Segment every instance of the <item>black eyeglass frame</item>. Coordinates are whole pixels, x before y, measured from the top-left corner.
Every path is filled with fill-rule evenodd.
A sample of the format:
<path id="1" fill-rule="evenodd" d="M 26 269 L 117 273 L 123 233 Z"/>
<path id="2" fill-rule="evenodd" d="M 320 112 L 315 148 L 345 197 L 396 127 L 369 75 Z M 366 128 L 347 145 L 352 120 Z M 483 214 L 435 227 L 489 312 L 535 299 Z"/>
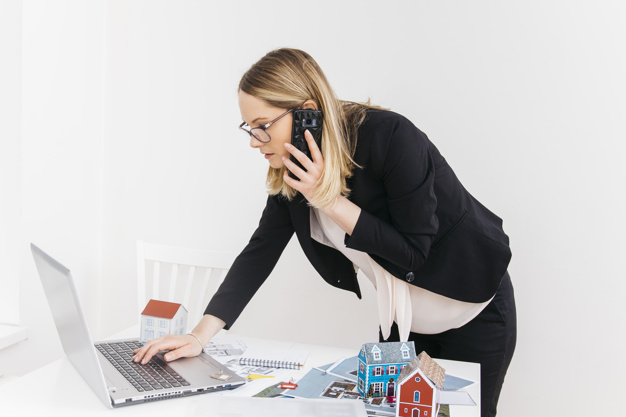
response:
<path id="1" fill-rule="evenodd" d="M 239 128 L 247 133 L 252 137 L 252 136 L 257 140 L 263 143 L 268 143 L 271 141 L 271 137 L 267 129 L 276 122 L 283 117 L 289 113 L 297 109 L 298 108 L 294 108 L 288 110 L 273 120 L 267 123 L 254 128 L 248 129 L 245 128 L 246 122 L 242 122 L 239 127 Z M 256 135 L 253 131 L 257 129 L 263 130 L 269 139 L 267 141 L 260 139 L 260 135 Z"/>

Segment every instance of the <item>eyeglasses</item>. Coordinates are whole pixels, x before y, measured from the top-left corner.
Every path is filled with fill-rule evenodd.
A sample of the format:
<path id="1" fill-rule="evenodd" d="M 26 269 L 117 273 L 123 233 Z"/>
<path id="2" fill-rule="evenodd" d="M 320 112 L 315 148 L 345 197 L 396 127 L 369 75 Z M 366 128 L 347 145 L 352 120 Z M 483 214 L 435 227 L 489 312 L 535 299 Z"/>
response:
<path id="1" fill-rule="evenodd" d="M 290 109 L 285 112 L 270 122 L 259 126 L 254 128 L 248 129 L 244 126 L 248 125 L 244 122 L 238 127 L 247 133 L 252 137 L 253 137 L 261 142 L 265 143 L 270 142 L 271 138 L 267 130 L 270 126 L 289 113 L 296 109 Z"/>

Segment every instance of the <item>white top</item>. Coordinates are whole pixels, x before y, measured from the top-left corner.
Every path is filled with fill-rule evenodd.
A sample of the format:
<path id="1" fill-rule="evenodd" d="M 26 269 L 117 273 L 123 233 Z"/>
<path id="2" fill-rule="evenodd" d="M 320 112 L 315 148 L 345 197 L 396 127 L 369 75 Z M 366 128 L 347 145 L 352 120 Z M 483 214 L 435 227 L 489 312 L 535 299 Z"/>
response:
<path id="1" fill-rule="evenodd" d="M 477 316 L 491 300 L 481 303 L 472 303 L 455 300 L 407 283 L 393 276 L 370 257 L 367 253 L 347 248 L 344 243 L 345 232 L 328 216 L 316 209 L 310 208 L 311 237 L 318 242 L 336 249 L 346 256 L 355 265 L 355 269 L 360 269 L 372 283 L 377 291 L 380 327 L 384 338 L 388 339 L 394 319 L 398 325 L 401 341 L 407 341 L 410 332 L 425 334 L 435 334 L 463 326 Z"/>

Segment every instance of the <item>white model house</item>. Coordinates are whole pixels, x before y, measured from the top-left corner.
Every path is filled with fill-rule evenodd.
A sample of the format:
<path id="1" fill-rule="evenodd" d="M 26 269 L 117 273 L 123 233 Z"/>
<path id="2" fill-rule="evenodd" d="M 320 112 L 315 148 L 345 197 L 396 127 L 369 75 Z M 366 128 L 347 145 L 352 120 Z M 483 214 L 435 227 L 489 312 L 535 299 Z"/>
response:
<path id="1" fill-rule="evenodd" d="M 171 334 L 182 335 L 186 333 L 187 315 L 187 310 L 180 304 L 151 299 L 149 301 L 141 314 L 141 320 L 140 341 L 144 343 L 149 340 Z"/>

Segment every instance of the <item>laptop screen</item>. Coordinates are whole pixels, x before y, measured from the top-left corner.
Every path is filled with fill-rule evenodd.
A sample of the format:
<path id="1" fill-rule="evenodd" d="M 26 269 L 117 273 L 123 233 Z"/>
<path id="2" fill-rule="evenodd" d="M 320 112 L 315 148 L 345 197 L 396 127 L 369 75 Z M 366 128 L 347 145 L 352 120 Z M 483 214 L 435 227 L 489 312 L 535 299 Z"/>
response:
<path id="1" fill-rule="evenodd" d="M 111 405 L 103 374 L 96 352 L 80 303 L 74 283 L 69 270 L 44 252 L 38 247 L 31 243 L 31 249 L 44 290 L 63 348 L 67 356 L 76 369 L 99 397 L 107 404 Z"/>

